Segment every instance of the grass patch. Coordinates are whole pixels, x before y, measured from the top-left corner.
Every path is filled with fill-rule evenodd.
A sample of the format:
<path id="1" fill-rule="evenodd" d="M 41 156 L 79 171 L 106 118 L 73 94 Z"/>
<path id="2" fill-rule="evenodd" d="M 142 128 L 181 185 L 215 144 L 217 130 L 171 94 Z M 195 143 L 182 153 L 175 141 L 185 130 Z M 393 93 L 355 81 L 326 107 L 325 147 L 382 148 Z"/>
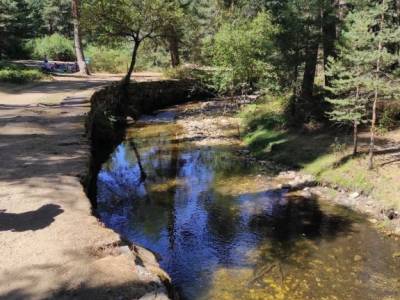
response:
<path id="1" fill-rule="evenodd" d="M 288 102 L 288 97 L 284 96 L 277 96 L 262 99 L 258 103 L 247 106 L 240 114 L 243 130 L 245 132 L 244 141 L 253 153 L 259 158 L 272 160 L 291 167 L 301 168 L 321 155 L 327 152 L 331 146 L 333 137 L 320 134 L 300 134 L 293 130 L 288 130 L 285 115 L 286 106 Z"/>
<path id="2" fill-rule="evenodd" d="M 17 84 L 21 84 L 29 82 L 37 81 L 43 79 L 47 77 L 47 75 L 40 71 L 40 70 L 19 65 L 6 62 L 0 62 L 0 82 L 8 82 Z"/>
<path id="3" fill-rule="evenodd" d="M 352 137 L 343 132 L 327 131 L 319 131 L 312 133 L 306 133 L 300 130 L 286 129 L 284 115 L 284 103 L 282 99 L 277 98 L 273 100 L 264 100 L 259 103 L 250 105 L 243 110 L 240 114 L 245 135 L 243 141 L 257 158 L 271 161 L 315 175 L 318 180 L 330 183 L 350 190 L 361 191 L 369 194 L 386 206 L 400 210 L 400 190 L 398 186 L 400 179 L 400 171 L 398 163 L 384 163 L 394 159 L 377 153 L 375 160 L 376 169 L 372 171 L 367 170 L 367 154 L 363 153 L 356 157 L 351 156 L 352 145 Z M 386 140 L 384 135 L 381 139 Z M 367 147 L 363 147 L 366 152 Z"/>

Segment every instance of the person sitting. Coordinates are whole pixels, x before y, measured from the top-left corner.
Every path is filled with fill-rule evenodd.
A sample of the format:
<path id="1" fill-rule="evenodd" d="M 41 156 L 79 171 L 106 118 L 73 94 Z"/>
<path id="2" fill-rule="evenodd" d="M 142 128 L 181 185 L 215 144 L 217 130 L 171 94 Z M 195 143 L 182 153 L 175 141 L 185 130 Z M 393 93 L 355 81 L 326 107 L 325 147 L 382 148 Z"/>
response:
<path id="1" fill-rule="evenodd" d="M 51 67 L 48 61 L 47 57 L 46 55 L 44 59 L 41 67 L 43 71 L 51 71 Z"/>

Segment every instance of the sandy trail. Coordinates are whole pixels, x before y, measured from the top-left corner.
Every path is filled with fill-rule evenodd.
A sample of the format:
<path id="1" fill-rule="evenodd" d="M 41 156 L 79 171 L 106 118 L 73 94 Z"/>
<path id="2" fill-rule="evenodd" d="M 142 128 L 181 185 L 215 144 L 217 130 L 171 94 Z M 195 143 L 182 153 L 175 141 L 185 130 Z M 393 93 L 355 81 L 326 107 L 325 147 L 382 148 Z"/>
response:
<path id="1" fill-rule="evenodd" d="M 148 292 L 158 288 L 159 278 L 151 274 L 141 274 L 137 271 L 138 267 L 130 256 L 121 252 L 108 253 L 107 246 L 119 242 L 119 236 L 110 230 L 103 227 L 91 213 L 91 206 L 80 183 L 79 176 L 86 171 L 89 148 L 84 134 L 84 117 L 89 109 L 89 98 L 95 89 L 120 78 L 115 76 L 100 75 L 82 78 L 72 76 L 57 78 L 53 81 L 25 86 L 21 88 L 4 85 L 0 85 L 0 293 L 0 299 L 110 299 L 139 298 Z M 146 80 L 147 75 L 140 78 Z"/>

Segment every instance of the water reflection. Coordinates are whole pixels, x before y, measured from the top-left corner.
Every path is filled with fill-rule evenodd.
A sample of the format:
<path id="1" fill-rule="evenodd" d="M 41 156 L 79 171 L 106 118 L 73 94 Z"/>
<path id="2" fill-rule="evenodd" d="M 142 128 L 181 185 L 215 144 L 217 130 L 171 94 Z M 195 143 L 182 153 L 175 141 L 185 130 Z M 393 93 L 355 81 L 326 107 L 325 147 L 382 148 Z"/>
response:
<path id="1" fill-rule="evenodd" d="M 152 123 L 135 126 L 127 140 L 118 147 L 110 159 L 103 167 L 98 177 L 98 211 L 105 224 L 120 233 L 124 238 L 134 241 L 159 253 L 163 259 L 160 264 L 168 271 L 185 299 L 382 299 L 386 297 L 398 297 L 400 266 L 390 255 L 400 246 L 383 238 L 363 222 L 361 217 L 342 207 L 332 206 L 314 199 L 306 199 L 262 186 L 255 187 L 254 173 L 257 168 L 237 159 L 232 153 L 215 148 L 196 148 L 187 143 L 180 143 L 177 133 L 180 129 L 172 123 Z M 138 157 L 146 174 L 146 180 L 142 181 Z M 356 254 L 362 258 L 354 261 Z"/>

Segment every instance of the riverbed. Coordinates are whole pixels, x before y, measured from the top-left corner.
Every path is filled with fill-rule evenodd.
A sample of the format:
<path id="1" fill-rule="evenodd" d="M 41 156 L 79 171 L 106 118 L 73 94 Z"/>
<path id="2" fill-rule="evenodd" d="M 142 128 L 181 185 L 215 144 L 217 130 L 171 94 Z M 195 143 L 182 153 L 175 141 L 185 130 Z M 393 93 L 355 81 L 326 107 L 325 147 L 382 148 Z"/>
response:
<path id="1" fill-rule="evenodd" d="M 240 131 L 235 117 L 231 114 L 227 103 L 215 102 L 191 103 L 145 116 L 128 128 L 125 140 L 116 148 L 98 175 L 97 212 L 103 222 L 127 240 L 143 245 L 159 255 L 161 265 L 169 274 L 182 299 L 400 299 L 400 243 L 382 235 L 367 222 L 366 216 L 314 196 L 306 197 L 300 192 L 291 192 L 279 188 L 281 184 L 265 165 L 247 157 L 239 141 Z M 209 107 L 219 106 L 217 114 Z"/>

